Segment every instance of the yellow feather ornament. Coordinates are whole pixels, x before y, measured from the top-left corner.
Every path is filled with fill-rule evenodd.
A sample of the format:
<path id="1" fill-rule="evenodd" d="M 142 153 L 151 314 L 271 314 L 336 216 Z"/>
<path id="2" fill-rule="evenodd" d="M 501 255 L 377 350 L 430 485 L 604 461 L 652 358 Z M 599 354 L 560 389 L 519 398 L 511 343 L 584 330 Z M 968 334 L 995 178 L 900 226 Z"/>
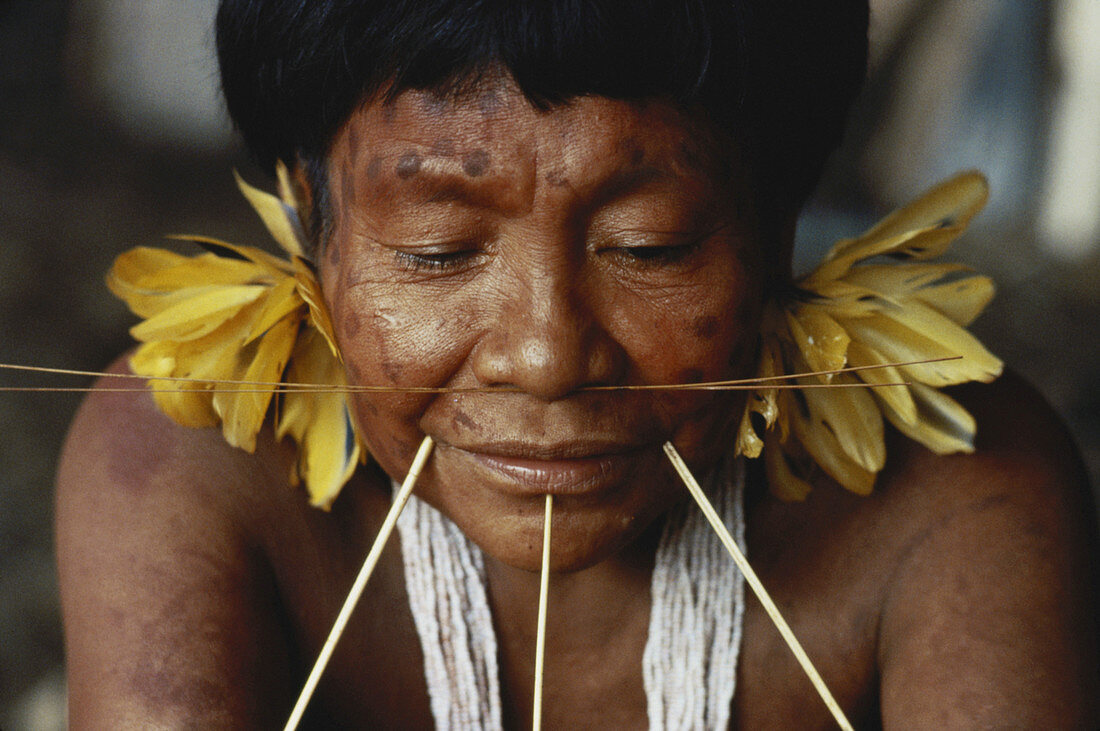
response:
<path id="1" fill-rule="evenodd" d="M 107 278 L 108 287 L 144 320 L 130 330 L 140 343 L 129 364 L 135 373 L 149 377 L 156 405 L 175 422 L 192 427 L 220 426 L 227 443 L 251 452 L 270 409 L 276 385 L 283 382 L 343 386 L 345 377 L 318 282 L 304 255 L 303 233 L 284 165 L 278 166 L 282 199 L 248 185 L 237 175 L 237 184 L 289 259 L 282 259 L 257 249 L 203 237 L 177 237 L 204 246 L 206 253 L 191 257 L 142 246 L 118 256 Z M 290 436 L 299 446 L 291 478 L 292 484 L 305 483 L 313 505 L 328 508 L 365 454 L 354 431 L 344 392 L 297 392 L 283 394 L 275 428 L 277 437 Z M 165 381 L 157 378 L 187 378 L 195 381 Z"/>
<path id="2" fill-rule="evenodd" d="M 760 377 L 863 366 L 878 367 L 834 376 L 813 376 L 797 379 L 798 384 L 863 383 L 871 385 L 908 381 L 910 385 L 865 389 L 854 388 L 783 390 L 762 388 L 750 395 L 738 434 L 738 453 L 757 458 L 763 450 L 770 487 L 781 498 L 800 501 L 811 490 L 807 477 L 814 462 L 839 483 L 859 494 L 868 494 L 885 462 L 883 416 L 904 434 L 938 453 L 972 452 L 976 422 L 962 406 L 936 389 L 969 381 L 991 381 L 999 375 L 1003 364 L 964 328 L 985 308 L 993 294 L 993 283 L 960 265 L 924 263 L 941 255 L 987 201 L 988 188 L 982 175 L 966 172 L 937 186 L 857 238 L 838 242 L 814 271 L 794 283 L 794 295 L 766 306 L 761 335 Z M 879 255 L 903 259 L 903 264 L 863 263 Z M 950 360 L 893 367 L 888 364 L 944 358 Z"/>

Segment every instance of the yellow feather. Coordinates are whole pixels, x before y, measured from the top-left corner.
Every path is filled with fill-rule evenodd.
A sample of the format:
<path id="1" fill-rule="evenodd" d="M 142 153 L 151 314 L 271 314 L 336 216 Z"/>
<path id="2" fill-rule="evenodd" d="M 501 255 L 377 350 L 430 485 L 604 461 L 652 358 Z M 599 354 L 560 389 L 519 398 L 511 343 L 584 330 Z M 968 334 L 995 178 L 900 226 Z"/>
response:
<path id="1" fill-rule="evenodd" d="M 827 428 L 844 454 L 866 471 L 876 473 L 883 467 L 885 460 L 884 434 L 881 414 L 871 395 L 864 388 L 805 389 L 803 395 L 809 408 L 809 419 Z"/>
<path id="2" fill-rule="evenodd" d="M 235 170 L 234 175 L 239 188 L 259 215 L 265 226 L 282 249 L 293 256 L 303 256 L 304 254 L 298 233 L 299 228 L 294 225 L 296 214 L 282 201 L 278 197 L 253 187 L 244 181 Z"/>
<path id="3" fill-rule="evenodd" d="M 158 408 L 172 419 L 183 426 L 197 428 L 215 426 L 219 422 L 211 403 L 211 394 L 202 384 L 171 381 L 150 380 L 149 385 Z M 130 359 L 131 369 L 136 373 L 147 376 L 178 376 L 175 342 L 158 341 L 140 346 Z"/>
<path id="4" fill-rule="evenodd" d="M 335 339 L 334 328 L 324 300 L 320 285 L 305 261 L 299 258 L 295 258 L 294 263 L 298 293 L 309 307 L 310 319 L 311 324 L 322 336 L 328 345 L 332 354 L 340 361 L 340 352 Z"/>
<path id="5" fill-rule="evenodd" d="M 907 386 L 890 385 L 877 387 L 871 390 L 873 396 L 890 407 L 905 421 L 911 423 L 917 418 L 916 406 Z M 848 347 L 849 364 L 854 367 L 869 366 L 880 366 L 891 362 L 865 344 L 854 340 Z M 891 365 L 862 371 L 858 373 L 858 377 L 865 382 L 873 385 L 880 384 L 897 384 L 905 380 L 900 371 Z"/>
<path id="6" fill-rule="evenodd" d="M 899 418 L 897 413 L 887 407 L 885 415 L 902 433 L 939 454 L 973 451 L 973 441 L 976 430 L 976 422 L 970 413 L 952 398 L 932 388 L 919 384 L 914 384 L 911 388 L 918 410 L 918 418 L 913 422 L 907 422 Z"/>
<path id="7" fill-rule="evenodd" d="M 132 328 L 130 332 L 135 339 L 143 341 L 162 339 L 179 341 L 196 339 L 211 333 L 239 312 L 244 307 L 262 296 L 268 288 L 261 285 L 214 286 L 171 306 Z"/>
<path id="8" fill-rule="evenodd" d="M 216 256 L 222 262 L 230 262 L 243 265 L 253 264 L 276 275 L 290 274 L 293 270 L 291 263 L 260 249 L 253 247 L 236 245 L 215 238 L 193 235 L 172 235 L 167 238 L 208 245 L 227 250 L 244 259 L 244 260 L 209 253 L 207 256 Z"/>
<path id="9" fill-rule="evenodd" d="M 327 509 L 350 477 L 359 461 L 360 448 L 349 413 L 346 394 L 339 392 L 298 392 L 284 395 L 276 436 L 290 435 L 299 445 L 299 453 L 292 480 L 302 479 L 306 484 L 313 505 Z M 324 338 L 314 331 L 303 335 L 294 352 L 288 372 L 294 382 L 328 385 L 344 385 L 346 381 L 342 366 L 332 354 Z"/>
<path id="10" fill-rule="evenodd" d="M 805 500 L 812 488 L 810 484 L 796 475 L 789 464 L 784 450 L 778 438 L 770 437 L 766 440 L 764 454 L 766 472 L 770 489 L 779 499 L 789 502 Z"/>
<path id="11" fill-rule="evenodd" d="M 245 339 L 245 344 L 262 335 L 277 322 L 290 315 L 303 307 L 303 302 L 298 294 L 295 280 L 291 277 L 285 277 L 265 296 L 262 310 L 256 318 Z"/>
<path id="12" fill-rule="evenodd" d="M 891 317 L 878 315 L 845 323 L 854 340 L 858 340 L 877 352 L 889 362 L 905 362 L 964 357 L 960 359 L 900 366 L 899 370 L 905 378 L 938 387 L 957 384 L 972 380 L 988 381 L 1000 373 L 1000 362 L 967 333 L 965 338 L 954 335 L 949 343 L 944 343 L 938 338 L 946 333 L 922 333 Z M 943 321 L 951 322 L 940 315 Z"/>
<path id="13" fill-rule="evenodd" d="M 803 304 L 795 307 L 793 311 L 787 313 L 787 324 L 791 338 L 800 351 L 810 370 L 819 371 L 842 369 L 846 362 L 846 352 L 850 339 L 847 332 L 821 308 L 810 304 Z"/>
<path id="14" fill-rule="evenodd" d="M 875 472 L 864 468 L 847 456 L 831 432 L 820 422 L 802 418 L 792 417 L 792 434 L 818 464 L 835 480 L 849 490 L 861 495 L 871 494 L 875 479 Z"/>
<path id="15" fill-rule="evenodd" d="M 239 387 L 245 393 L 233 393 L 234 389 L 223 387 L 215 397 L 214 405 L 222 419 L 224 433 L 228 442 L 251 452 L 255 450 L 256 437 L 262 426 L 273 395 L 272 391 L 246 386 Z M 286 317 L 273 325 L 261 339 L 237 351 L 243 355 L 250 356 L 237 380 L 266 383 L 278 381 L 281 377 L 294 346 L 299 324 L 298 318 Z"/>
<path id="16" fill-rule="evenodd" d="M 858 238 L 841 242 L 833 249 L 828 258 L 849 254 L 852 249 L 858 249 L 873 242 L 891 239 L 918 230 L 950 228 L 964 229 L 972 218 L 983 208 L 988 199 L 988 183 L 980 173 L 969 171 L 957 175 L 933 187 L 909 204 L 887 216 Z"/>

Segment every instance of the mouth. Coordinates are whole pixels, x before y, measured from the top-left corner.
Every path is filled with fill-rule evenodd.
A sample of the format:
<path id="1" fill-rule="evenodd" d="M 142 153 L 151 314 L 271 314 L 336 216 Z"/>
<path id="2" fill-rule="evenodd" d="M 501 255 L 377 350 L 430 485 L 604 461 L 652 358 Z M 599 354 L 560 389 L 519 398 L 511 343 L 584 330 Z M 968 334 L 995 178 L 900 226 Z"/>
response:
<path id="1" fill-rule="evenodd" d="M 500 443 L 458 446 L 440 443 L 441 455 L 465 462 L 489 485 L 506 493 L 524 496 L 551 494 L 556 495 L 584 495 L 600 493 L 624 484 L 640 467 L 646 453 L 656 449 L 656 445 L 612 442 L 568 442 L 549 444 L 504 442 Z"/>

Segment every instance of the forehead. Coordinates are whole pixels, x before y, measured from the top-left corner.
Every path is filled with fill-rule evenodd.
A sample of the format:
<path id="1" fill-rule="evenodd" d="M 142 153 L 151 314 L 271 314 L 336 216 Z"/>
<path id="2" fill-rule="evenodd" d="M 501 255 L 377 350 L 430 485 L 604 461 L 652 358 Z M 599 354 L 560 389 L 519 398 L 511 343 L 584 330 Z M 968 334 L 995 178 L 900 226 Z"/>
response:
<path id="1" fill-rule="evenodd" d="M 634 102 L 597 97 L 581 97 L 547 110 L 536 109 L 509 80 L 484 84 L 458 98 L 444 98 L 427 91 L 406 91 L 391 102 L 369 102 L 353 113 L 334 138 L 329 157 L 330 177 L 346 188 L 336 192 L 344 202 L 367 193 L 375 203 L 398 196 L 438 201 L 453 198 L 492 200 L 497 207 L 528 206 L 540 188 L 567 188 L 577 196 L 586 196 L 626 175 L 632 184 L 663 178 L 689 184 L 691 180 L 714 179 L 729 174 L 732 146 L 721 145 L 706 122 L 662 101 Z"/>

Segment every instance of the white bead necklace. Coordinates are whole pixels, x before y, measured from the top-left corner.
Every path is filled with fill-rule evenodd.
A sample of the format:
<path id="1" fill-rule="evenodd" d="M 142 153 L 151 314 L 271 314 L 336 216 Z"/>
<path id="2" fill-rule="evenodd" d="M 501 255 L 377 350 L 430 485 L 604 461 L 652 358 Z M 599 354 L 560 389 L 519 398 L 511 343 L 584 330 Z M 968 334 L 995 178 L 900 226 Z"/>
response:
<path id="1" fill-rule="evenodd" d="M 727 728 L 734 691 L 744 607 L 742 578 L 700 512 L 686 499 L 669 514 L 657 551 L 651 586 L 652 606 L 642 669 L 651 730 Z M 431 708 L 438 729 L 500 729 L 502 721 L 496 639 L 487 597 L 485 568 L 481 552 L 450 520 L 414 496 L 398 520 L 410 606 L 422 647 Z M 744 464 L 740 460 L 714 471 L 703 486 L 740 547 L 745 550 L 743 504 Z"/>

